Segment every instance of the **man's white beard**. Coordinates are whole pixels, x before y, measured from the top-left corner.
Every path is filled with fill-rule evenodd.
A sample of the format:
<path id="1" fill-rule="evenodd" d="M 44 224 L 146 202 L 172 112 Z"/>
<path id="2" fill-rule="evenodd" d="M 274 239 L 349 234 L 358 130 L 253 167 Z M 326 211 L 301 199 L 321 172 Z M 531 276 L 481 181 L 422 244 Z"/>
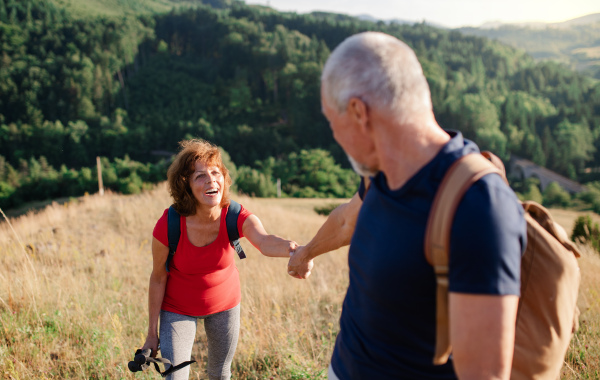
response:
<path id="1" fill-rule="evenodd" d="M 363 177 L 373 177 L 378 173 L 373 171 L 363 164 L 359 163 L 348 154 L 346 153 L 354 171 L 359 175 Z"/>

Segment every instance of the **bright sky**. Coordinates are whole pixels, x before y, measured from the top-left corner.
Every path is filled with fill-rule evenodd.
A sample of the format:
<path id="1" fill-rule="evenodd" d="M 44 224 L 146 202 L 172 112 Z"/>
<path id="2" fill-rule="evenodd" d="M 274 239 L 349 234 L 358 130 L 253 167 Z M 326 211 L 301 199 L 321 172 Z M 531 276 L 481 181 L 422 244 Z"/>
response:
<path id="1" fill-rule="evenodd" d="M 294 11 L 300 13 L 308 13 L 316 10 L 355 15 L 368 14 L 376 18 L 385 20 L 393 18 L 417 22 L 425 21 L 442 25 L 448 27 L 477 26 L 490 21 L 500 21 L 505 23 L 538 21 L 547 22 L 559 22 L 594 13 L 600 13 L 600 0 L 246 0 L 245 3 L 267 5 L 281 11 Z"/>

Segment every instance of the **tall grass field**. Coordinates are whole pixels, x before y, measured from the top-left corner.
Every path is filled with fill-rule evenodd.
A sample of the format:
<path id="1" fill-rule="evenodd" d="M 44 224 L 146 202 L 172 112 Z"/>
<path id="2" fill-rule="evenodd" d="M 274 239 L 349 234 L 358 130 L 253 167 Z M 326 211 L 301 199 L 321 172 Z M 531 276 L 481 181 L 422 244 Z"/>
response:
<path id="1" fill-rule="evenodd" d="M 147 289 L 152 260 L 150 248 L 154 224 L 171 202 L 163 184 L 140 195 L 126 196 L 111 194 L 88 196 L 62 204 L 55 203 L 36 213 L 31 213 L 0 223 L 0 379 L 156 379 L 161 377 L 151 368 L 142 373 L 130 374 L 126 364 L 144 341 L 147 328 Z M 243 238 L 242 244 L 249 258 L 237 262 L 242 284 L 242 322 L 240 338 L 233 364 L 233 379 L 326 379 L 326 371 L 339 327 L 338 321 L 348 281 L 346 248 L 316 258 L 314 272 L 308 280 L 301 281 L 286 275 L 287 259 L 264 257 Z M 581 310 L 580 327 L 572 341 L 563 367 L 561 379 L 600 379 L 599 341 L 600 313 L 600 255 L 587 247 L 582 247 L 584 253 L 579 261 L 582 279 L 579 301 Z M 268 232 L 306 244 L 326 218 L 315 213 L 314 208 L 329 205 L 330 199 L 263 199 L 235 196 L 237 200 L 261 219 Z M 199 362 L 191 365 L 191 379 L 204 379 L 207 355 L 205 335 L 200 321 L 192 357 Z M 570 232 L 579 213 L 561 210 L 551 210 L 556 220 Z"/>

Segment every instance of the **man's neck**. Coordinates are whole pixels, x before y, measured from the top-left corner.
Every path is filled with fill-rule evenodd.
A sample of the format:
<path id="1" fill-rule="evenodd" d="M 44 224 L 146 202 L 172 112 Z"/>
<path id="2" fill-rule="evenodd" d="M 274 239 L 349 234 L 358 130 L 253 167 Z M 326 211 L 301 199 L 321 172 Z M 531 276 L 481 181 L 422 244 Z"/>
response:
<path id="1" fill-rule="evenodd" d="M 380 135 L 377 142 L 377 152 L 380 170 L 385 174 L 388 186 L 392 190 L 400 189 L 403 185 L 436 156 L 445 144 L 450 140 L 450 136 L 438 126 L 434 119 L 422 125 L 405 125 L 388 128 L 385 134 Z"/>

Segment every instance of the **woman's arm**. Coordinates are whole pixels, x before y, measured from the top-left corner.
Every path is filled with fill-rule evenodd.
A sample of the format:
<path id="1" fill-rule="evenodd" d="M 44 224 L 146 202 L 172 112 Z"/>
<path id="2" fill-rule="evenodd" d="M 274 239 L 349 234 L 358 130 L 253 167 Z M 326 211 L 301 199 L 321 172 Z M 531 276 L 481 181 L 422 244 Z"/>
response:
<path id="1" fill-rule="evenodd" d="M 242 229 L 244 235 L 250 242 L 254 246 L 265 256 L 274 257 L 284 257 L 289 258 L 291 253 L 296 249 L 297 245 L 295 242 L 284 239 L 275 235 L 268 235 L 258 217 L 254 215 L 250 215 L 244 222 Z"/>
<path id="2" fill-rule="evenodd" d="M 168 247 L 164 245 L 155 238 L 153 238 L 152 246 L 153 262 L 153 269 L 150 276 L 148 301 L 149 319 L 149 323 L 146 341 L 142 349 L 151 348 L 153 357 L 158 349 L 158 323 L 160 311 L 164 296 L 168 275 L 165 266 L 169 251 Z"/>

